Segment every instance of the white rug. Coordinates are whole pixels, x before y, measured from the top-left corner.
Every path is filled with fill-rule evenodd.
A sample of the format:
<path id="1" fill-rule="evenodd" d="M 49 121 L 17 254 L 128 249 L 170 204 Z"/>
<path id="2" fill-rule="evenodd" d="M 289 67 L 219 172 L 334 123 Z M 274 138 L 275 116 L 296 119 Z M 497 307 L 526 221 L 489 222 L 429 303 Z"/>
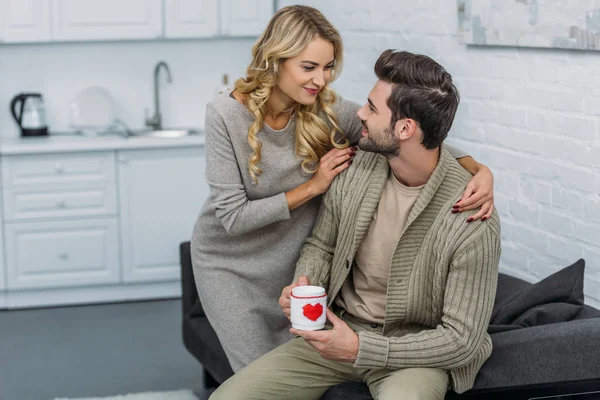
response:
<path id="1" fill-rule="evenodd" d="M 191 390 L 177 390 L 179 391 L 157 392 L 148 392 L 132 394 L 128 394 L 109 397 L 77 398 L 79 399 L 71 398 L 57 398 L 53 400 L 198 400 Z"/>

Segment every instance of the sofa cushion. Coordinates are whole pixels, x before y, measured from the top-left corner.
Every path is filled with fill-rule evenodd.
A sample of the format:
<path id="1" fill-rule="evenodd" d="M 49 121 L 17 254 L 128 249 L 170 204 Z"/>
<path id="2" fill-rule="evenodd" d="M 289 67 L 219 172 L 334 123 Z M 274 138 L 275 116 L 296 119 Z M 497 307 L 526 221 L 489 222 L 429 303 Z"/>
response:
<path id="1" fill-rule="evenodd" d="M 527 288 L 532 286 L 532 283 L 527 282 L 521 279 L 508 275 L 501 273 L 498 274 L 497 288 L 494 305 L 493 313 L 495 313 L 500 305 L 513 295 Z"/>
<path id="2" fill-rule="evenodd" d="M 474 389 L 485 389 L 549 383 L 595 379 L 600 378 L 600 365 L 598 353 L 598 342 L 600 338 L 600 318 L 592 318 L 583 320 L 571 321 L 492 334 L 493 350 L 491 355 L 479 372 L 475 382 Z"/>
<path id="3" fill-rule="evenodd" d="M 600 318 L 600 310 L 599 310 L 588 305 L 585 305 L 581 312 L 573 319 L 576 320 L 594 318 Z"/>
<path id="4" fill-rule="evenodd" d="M 521 328 L 567 321 L 571 320 L 576 317 L 583 308 L 584 299 L 583 286 L 585 263 L 581 258 L 573 264 L 553 274 L 539 282 L 524 288 L 505 299 L 494 307 L 488 332 L 493 333 Z"/>

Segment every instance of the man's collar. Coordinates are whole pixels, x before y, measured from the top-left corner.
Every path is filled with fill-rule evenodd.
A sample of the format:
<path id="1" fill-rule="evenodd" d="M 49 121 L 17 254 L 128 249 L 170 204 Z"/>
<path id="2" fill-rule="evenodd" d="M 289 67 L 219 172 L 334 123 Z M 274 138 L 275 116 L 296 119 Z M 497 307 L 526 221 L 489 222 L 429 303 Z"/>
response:
<path id="1" fill-rule="evenodd" d="M 428 205 L 436 193 L 442 183 L 451 164 L 454 159 L 451 154 L 447 151 L 443 145 L 440 148 L 440 155 L 438 163 L 432 174 L 419 195 L 412 208 L 406 224 L 406 228 L 419 216 Z"/>

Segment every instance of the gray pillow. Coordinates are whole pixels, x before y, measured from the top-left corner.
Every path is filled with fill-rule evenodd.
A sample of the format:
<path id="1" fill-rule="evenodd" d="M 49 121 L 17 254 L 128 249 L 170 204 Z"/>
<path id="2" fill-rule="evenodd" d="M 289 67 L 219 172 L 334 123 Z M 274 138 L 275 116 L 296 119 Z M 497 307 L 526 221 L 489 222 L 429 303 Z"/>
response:
<path id="1" fill-rule="evenodd" d="M 583 284 L 584 280 L 585 261 L 581 259 L 573 264 L 553 274 L 541 281 L 514 294 L 495 306 L 490 320 L 489 333 L 493 333 L 515 329 L 567 321 L 573 319 L 582 310 L 584 302 Z"/>

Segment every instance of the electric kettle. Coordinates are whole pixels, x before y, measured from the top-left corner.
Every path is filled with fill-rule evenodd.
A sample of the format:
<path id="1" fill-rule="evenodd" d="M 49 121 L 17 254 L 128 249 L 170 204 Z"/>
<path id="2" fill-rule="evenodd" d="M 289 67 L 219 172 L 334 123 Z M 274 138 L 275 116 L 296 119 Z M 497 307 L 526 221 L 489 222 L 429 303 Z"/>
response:
<path id="1" fill-rule="evenodd" d="M 20 93 L 11 100 L 10 109 L 13 117 L 20 128 L 22 137 L 39 136 L 44 136 L 48 135 L 48 129 L 46 121 L 46 112 L 41 93 Z"/>

